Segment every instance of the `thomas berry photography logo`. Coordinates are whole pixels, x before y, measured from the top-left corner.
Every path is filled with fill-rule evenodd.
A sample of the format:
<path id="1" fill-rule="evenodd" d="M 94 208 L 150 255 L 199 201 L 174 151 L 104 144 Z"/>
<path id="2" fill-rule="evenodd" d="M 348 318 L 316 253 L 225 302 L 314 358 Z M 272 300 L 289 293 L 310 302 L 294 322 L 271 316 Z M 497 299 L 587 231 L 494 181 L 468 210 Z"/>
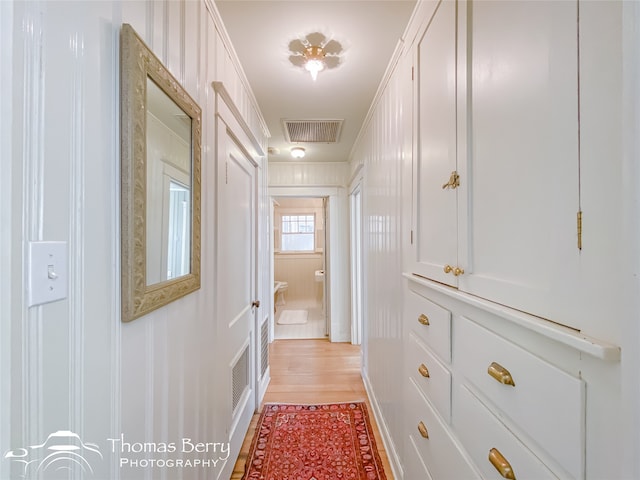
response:
<path id="1" fill-rule="evenodd" d="M 219 442 L 198 442 L 186 437 L 181 438 L 180 441 L 164 442 L 143 442 L 127 441 L 122 433 L 119 438 L 107 438 L 111 445 L 111 452 L 119 455 L 120 468 L 134 469 L 139 468 L 145 469 L 152 468 L 174 469 L 197 468 L 214 468 L 224 465 L 230 455 L 230 444 Z"/>
<path id="2" fill-rule="evenodd" d="M 100 475 L 104 476 L 104 457 L 97 444 L 82 441 L 79 435 L 71 431 L 61 430 L 49 435 L 43 443 L 15 449 L 6 452 L 2 461 L 11 463 L 11 478 L 30 480 L 67 480 L 78 475 L 88 480 Z M 200 442 L 186 436 L 176 441 L 132 441 L 122 432 L 119 437 L 106 439 L 107 446 L 105 455 L 117 460 L 120 469 L 140 469 L 144 470 L 155 469 L 168 469 L 172 470 L 222 468 L 230 456 L 230 444 L 226 442 Z"/>
<path id="3" fill-rule="evenodd" d="M 58 431 L 49 435 L 43 443 L 13 450 L 6 452 L 4 456 L 5 461 L 11 461 L 18 465 L 20 478 L 29 479 L 33 478 L 44 479 L 69 478 L 69 472 L 79 471 L 89 478 L 93 475 L 94 470 L 92 466 L 92 462 L 102 461 L 103 457 L 97 444 L 83 442 L 76 433 L 69 431 Z"/>

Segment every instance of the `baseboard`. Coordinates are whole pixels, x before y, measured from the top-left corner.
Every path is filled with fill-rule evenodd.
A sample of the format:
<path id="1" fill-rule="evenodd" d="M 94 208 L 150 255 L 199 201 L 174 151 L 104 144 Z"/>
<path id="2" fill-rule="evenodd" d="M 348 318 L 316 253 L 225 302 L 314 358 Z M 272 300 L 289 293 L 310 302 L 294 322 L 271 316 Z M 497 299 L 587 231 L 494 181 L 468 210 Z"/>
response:
<path id="1" fill-rule="evenodd" d="M 258 395 L 256 405 L 256 409 L 258 410 L 264 398 L 267 389 L 270 382 L 270 364 L 266 370 L 263 376 L 258 385 Z"/>
<path id="2" fill-rule="evenodd" d="M 361 374 L 363 381 L 369 400 L 369 402 L 373 410 L 373 414 L 377 424 L 392 471 L 393 476 L 395 480 L 402 480 L 404 477 L 400 459 L 394 443 L 391 437 L 387 424 L 383 415 L 369 379 L 368 376 L 364 370 L 362 370 Z"/>

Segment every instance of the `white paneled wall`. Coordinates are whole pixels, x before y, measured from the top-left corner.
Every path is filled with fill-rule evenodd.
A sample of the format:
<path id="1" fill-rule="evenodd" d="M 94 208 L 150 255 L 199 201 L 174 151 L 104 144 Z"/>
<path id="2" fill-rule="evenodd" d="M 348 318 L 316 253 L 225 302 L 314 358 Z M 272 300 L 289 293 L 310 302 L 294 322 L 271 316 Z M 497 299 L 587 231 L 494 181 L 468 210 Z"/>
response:
<path id="1" fill-rule="evenodd" d="M 282 186 L 343 186 L 347 184 L 349 167 L 347 163 L 343 162 L 327 163 L 275 162 L 269 162 L 269 185 L 273 187 Z"/>
<path id="2" fill-rule="evenodd" d="M 4 226 L 0 231 L 0 398 L 0 431 L 0 449 L 11 444 L 11 429 L 7 427 L 11 425 L 12 363 L 12 321 L 11 298 L 16 289 L 12 278 L 15 270 L 12 266 L 12 209 L 0 206 L 0 224 Z M 0 205 L 9 207 L 12 203 L 12 146 L 11 125 L 13 120 L 12 49 L 3 47 L 0 51 L 0 118 Z M 13 32 L 13 4 L 9 2 L 0 2 L 0 45 L 11 45 Z M 11 466 L 6 462 L 0 462 L 0 478 L 9 478 Z"/>
<path id="3" fill-rule="evenodd" d="M 382 427 L 389 434 L 388 441 L 393 442 L 402 438 L 402 380 L 401 375 L 403 350 L 402 339 L 402 252 L 409 239 L 409 230 L 404 228 L 402 200 L 411 189 L 410 184 L 411 178 L 403 178 L 404 166 L 411 161 L 411 58 L 405 58 L 400 61 L 372 111 L 353 156 L 352 162 L 354 172 L 357 165 L 362 164 L 363 184 L 363 248 L 365 341 L 366 361 L 365 379 L 373 404 L 383 416 L 379 419 Z M 402 455 L 402 443 L 398 442 L 387 446 L 396 471 L 400 469 L 399 459 Z"/>
<path id="4" fill-rule="evenodd" d="M 323 284 L 315 281 L 315 271 L 323 268 L 322 254 L 276 254 L 275 258 L 274 273 L 274 277 L 276 281 L 284 281 L 288 282 L 288 289 L 285 293 L 285 301 L 290 301 L 299 300 L 320 302 L 322 298 L 322 286 Z"/>
<path id="5" fill-rule="evenodd" d="M 221 81 L 265 150 L 268 132 L 224 34 L 211 1 L 138 2 L 0 2 L 1 138 L 0 215 L 4 228 L 0 229 L 0 376 L 0 452 L 42 443 L 51 432 L 70 430 L 99 446 L 104 460 L 92 464 L 95 478 L 122 479 L 218 478 L 223 466 L 157 469 L 120 466 L 120 458 L 130 457 L 113 438 L 132 443 L 177 442 L 176 453 L 157 452 L 135 458 L 205 459 L 206 455 L 181 451 L 182 438 L 203 442 L 227 442 L 226 420 L 220 416 L 220 395 L 229 395 L 216 355 L 224 341 L 216 336 L 215 307 L 218 275 L 211 247 L 215 238 L 215 96 L 211 82 Z M 202 289 L 126 325 L 120 322 L 119 30 L 122 23 L 130 23 L 202 108 Z M 27 241 L 65 240 L 69 247 L 69 297 L 61 301 L 29 308 L 26 302 Z M 259 172 L 259 238 L 268 238 L 269 214 L 266 169 Z M 18 478 L 20 465 L 0 458 L 0 478 Z M 264 274 L 257 291 L 269 311 L 271 289 Z M 259 264 L 263 273 L 269 260 L 267 244 L 260 244 Z"/>

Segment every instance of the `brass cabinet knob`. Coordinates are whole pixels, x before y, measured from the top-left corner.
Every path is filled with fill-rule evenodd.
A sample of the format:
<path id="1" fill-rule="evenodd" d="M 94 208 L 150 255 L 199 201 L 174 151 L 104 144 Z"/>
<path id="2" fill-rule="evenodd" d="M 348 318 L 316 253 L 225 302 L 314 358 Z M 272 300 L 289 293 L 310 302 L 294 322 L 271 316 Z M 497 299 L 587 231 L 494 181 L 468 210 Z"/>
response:
<path id="1" fill-rule="evenodd" d="M 516 387 L 514 381 L 509 371 L 496 362 L 492 362 L 488 369 L 487 373 L 496 380 L 501 383 L 506 385 L 510 385 Z"/>
<path id="2" fill-rule="evenodd" d="M 427 439 L 429 438 L 428 431 L 426 427 L 422 421 L 420 421 L 418 425 L 418 430 L 423 438 Z"/>
<path id="3" fill-rule="evenodd" d="M 500 452 L 496 448 L 492 448 L 489 453 L 488 459 L 500 474 L 504 478 L 511 480 L 516 480 L 516 478 L 513 469 L 510 464 Z"/>
<path id="4" fill-rule="evenodd" d="M 421 314 L 418 318 L 418 322 L 423 325 L 427 326 L 430 325 L 429 319 L 428 318 L 425 314 Z"/>
<path id="5" fill-rule="evenodd" d="M 464 269 L 463 269 L 459 267 L 451 267 L 453 266 L 446 264 L 443 269 L 444 273 L 448 274 L 449 273 L 453 273 L 454 276 L 458 276 L 464 274 Z"/>
<path id="6" fill-rule="evenodd" d="M 257 308 L 261 307 L 260 306 L 260 301 L 258 300 L 256 300 L 252 302 L 252 307 Z"/>
<path id="7" fill-rule="evenodd" d="M 428 378 L 430 377 L 430 375 L 427 367 L 423 364 L 422 364 L 418 367 L 418 371 L 423 377 Z"/>

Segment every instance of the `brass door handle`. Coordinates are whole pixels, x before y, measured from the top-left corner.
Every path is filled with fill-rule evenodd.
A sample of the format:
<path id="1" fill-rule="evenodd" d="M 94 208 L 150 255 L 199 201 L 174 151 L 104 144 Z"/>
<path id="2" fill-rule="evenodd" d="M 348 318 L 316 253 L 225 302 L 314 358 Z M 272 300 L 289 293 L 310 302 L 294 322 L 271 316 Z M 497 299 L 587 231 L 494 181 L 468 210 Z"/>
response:
<path id="1" fill-rule="evenodd" d="M 464 274 L 464 270 L 458 267 L 455 267 L 453 270 L 453 272 L 454 276 L 458 276 Z"/>
<path id="2" fill-rule="evenodd" d="M 460 178 L 457 172 L 458 171 L 453 171 L 451 174 L 449 179 L 447 183 L 443 184 L 442 189 L 450 188 L 453 189 L 457 188 L 460 184 L 459 179 Z"/>
<path id="3" fill-rule="evenodd" d="M 487 373 L 496 380 L 501 383 L 506 385 L 510 385 L 516 387 L 514 381 L 509 371 L 496 362 L 492 362 L 488 369 Z"/>
<path id="4" fill-rule="evenodd" d="M 447 264 L 447 265 L 444 266 L 443 271 L 447 274 L 452 272 L 453 271 L 453 267 Z"/>
<path id="5" fill-rule="evenodd" d="M 419 368 L 418 366 L 418 371 L 423 377 L 427 378 L 431 377 L 430 376 L 428 369 L 424 364 L 420 364 Z"/>
<path id="6" fill-rule="evenodd" d="M 423 325 L 427 326 L 430 325 L 429 319 L 428 318 L 425 314 L 421 314 L 418 318 L 418 322 Z"/>
<path id="7" fill-rule="evenodd" d="M 259 308 L 260 306 L 260 301 L 258 300 L 256 300 L 252 302 L 252 307 Z"/>
<path id="8" fill-rule="evenodd" d="M 516 478 L 513 469 L 510 464 L 500 452 L 496 448 L 492 448 L 489 453 L 488 459 L 500 474 L 504 478 L 511 480 L 516 480 Z"/>
<path id="9" fill-rule="evenodd" d="M 426 427 L 422 421 L 420 421 L 418 425 L 418 430 L 420 434 L 423 438 L 427 439 L 429 438 L 428 431 Z"/>

